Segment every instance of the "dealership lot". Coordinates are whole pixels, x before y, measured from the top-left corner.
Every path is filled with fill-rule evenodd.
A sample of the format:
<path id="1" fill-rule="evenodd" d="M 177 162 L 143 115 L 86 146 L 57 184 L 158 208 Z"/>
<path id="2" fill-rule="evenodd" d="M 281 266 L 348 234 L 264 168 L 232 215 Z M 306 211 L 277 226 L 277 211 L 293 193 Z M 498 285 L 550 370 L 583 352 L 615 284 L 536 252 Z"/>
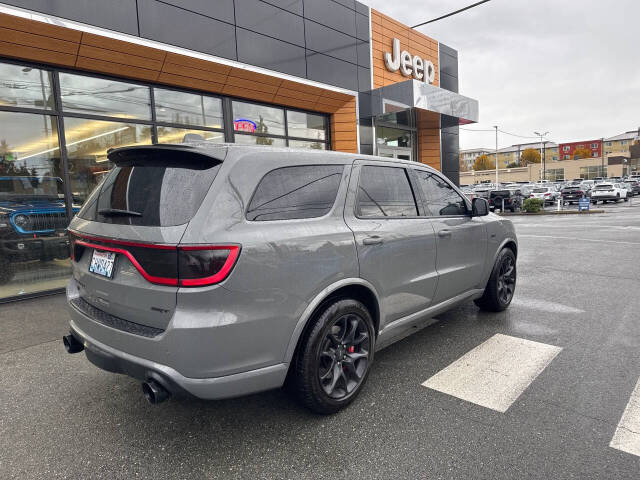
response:
<path id="1" fill-rule="evenodd" d="M 174 398 L 158 406 L 147 405 L 135 380 L 97 370 L 81 355 L 66 355 L 59 339 L 67 331 L 63 297 L 55 296 L 0 306 L 0 475 L 4 478 L 131 478 L 136 477 L 177 478 L 637 478 L 640 467 L 640 386 L 640 328 L 638 323 L 640 275 L 640 201 L 637 206 L 607 205 L 605 214 L 549 216 L 513 216 L 520 242 L 518 285 L 512 307 L 500 314 L 480 313 L 471 302 L 442 315 L 415 334 L 378 353 L 367 386 L 353 406 L 329 418 L 311 415 L 279 390 L 218 403 Z"/>

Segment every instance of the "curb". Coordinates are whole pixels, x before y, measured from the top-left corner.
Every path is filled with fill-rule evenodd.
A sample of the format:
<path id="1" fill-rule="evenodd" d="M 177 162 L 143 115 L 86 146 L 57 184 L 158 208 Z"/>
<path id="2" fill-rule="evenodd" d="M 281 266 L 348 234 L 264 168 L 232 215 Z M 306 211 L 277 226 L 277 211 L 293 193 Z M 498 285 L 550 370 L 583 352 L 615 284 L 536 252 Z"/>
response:
<path id="1" fill-rule="evenodd" d="M 504 216 L 523 216 L 546 215 L 570 215 L 597 214 L 606 213 L 606 210 L 602 209 L 596 209 L 598 210 L 576 211 L 578 210 L 560 211 L 544 211 L 532 213 L 523 212 L 507 213 L 497 213 L 497 215 Z"/>

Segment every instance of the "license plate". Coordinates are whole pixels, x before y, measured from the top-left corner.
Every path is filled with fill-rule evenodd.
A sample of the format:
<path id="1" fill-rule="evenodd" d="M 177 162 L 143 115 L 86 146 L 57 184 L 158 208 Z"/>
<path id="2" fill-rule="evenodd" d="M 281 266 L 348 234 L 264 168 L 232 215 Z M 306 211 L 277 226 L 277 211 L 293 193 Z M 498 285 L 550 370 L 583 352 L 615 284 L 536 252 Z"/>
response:
<path id="1" fill-rule="evenodd" d="M 93 255 L 90 262 L 89 271 L 98 275 L 100 275 L 108 278 L 112 278 L 113 270 L 116 254 L 112 252 L 109 252 L 94 250 Z"/>

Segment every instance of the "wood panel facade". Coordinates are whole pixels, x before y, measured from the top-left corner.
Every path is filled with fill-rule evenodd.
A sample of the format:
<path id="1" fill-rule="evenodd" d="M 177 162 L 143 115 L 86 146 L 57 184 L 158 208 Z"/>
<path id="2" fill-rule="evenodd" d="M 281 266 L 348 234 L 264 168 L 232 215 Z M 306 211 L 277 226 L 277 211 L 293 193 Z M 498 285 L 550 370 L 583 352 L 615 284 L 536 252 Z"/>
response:
<path id="1" fill-rule="evenodd" d="M 332 149 L 348 152 L 357 152 L 357 124 L 355 96 L 260 73 L 237 67 L 184 55 L 112 38 L 6 14 L 0 14 L 0 56 L 30 61 L 154 83 L 237 97 L 249 100 L 331 114 Z"/>

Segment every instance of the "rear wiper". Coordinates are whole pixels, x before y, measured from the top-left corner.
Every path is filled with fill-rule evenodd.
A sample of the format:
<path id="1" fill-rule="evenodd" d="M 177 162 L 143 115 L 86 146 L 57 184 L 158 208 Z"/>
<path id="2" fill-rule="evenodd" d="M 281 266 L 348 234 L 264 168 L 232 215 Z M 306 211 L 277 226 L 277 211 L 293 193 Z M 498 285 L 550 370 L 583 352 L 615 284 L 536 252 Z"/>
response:
<path id="1" fill-rule="evenodd" d="M 100 209 L 98 213 L 105 216 L 135 216 L 137 217 L 142 216 L 142 213 L 134 211 L 129 210 L 117 209 Z"/>

